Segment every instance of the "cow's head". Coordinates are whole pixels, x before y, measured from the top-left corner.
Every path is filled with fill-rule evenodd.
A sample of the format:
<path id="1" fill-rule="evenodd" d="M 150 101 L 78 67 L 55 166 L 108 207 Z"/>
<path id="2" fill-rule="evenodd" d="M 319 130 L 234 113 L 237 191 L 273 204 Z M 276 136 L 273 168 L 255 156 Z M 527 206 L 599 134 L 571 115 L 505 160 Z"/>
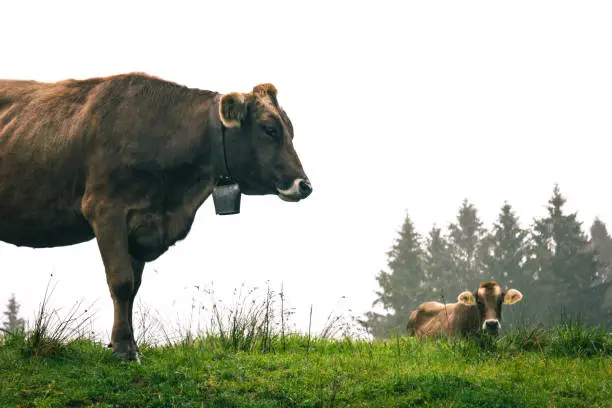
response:
<path id="1" fill-rule="evenodd" d="M 293 126 L 288 116 L 278 103 L 276 88 L 271 84 L 261 84 L 254 87 L 251 93 L 242 93 L 234 92 L 222 95 L 219 102 L 219 115 L 222 123 L 226 128 L 226 136 L 227 160 L 232 176 L 239 185 L 242 192 L 248 195 L 257 195 L 274 194 L 286 201 L 298 201 L 311 195 L 312 187 L 303 169 L 299 158 L 293 146 Z"/>
<path id="2" fill-rule="evenodd" d="M 515 289 L 510 289 L 504 290 L 494 281 L 482 282 L 477 290 L 473 292 L 465 291 L 458 296 L 458 302 L 466 305 L 478 307 L 480 318 L 482 324 L 481 328 L 492 334 L 497 334 L 501 326 L 501 314 L 502 304 L 506 304 L 510 305 L 519 302 L 523 297 L 522 293 Z"/>

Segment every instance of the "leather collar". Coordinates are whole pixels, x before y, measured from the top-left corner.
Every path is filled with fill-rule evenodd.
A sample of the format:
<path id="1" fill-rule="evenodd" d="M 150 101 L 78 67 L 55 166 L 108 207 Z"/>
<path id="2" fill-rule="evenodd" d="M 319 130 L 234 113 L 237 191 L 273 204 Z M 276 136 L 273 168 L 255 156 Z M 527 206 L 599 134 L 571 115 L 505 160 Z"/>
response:
<path id="1" fill-rule="evenodd" d="M 213 114 L 215 118 L 217 118 L 220 130 L 215 129 L 211 132 L 212 136 L 212 159 L 218 184 L 226 184 L 233 183 L 233 179 L 229 167 L 227 157 L 226 130 L 227 129 L 219 117 L 220 113 L 219 107 L 221 95 L 220 94 L 215 97 L 214 113 Z"/>

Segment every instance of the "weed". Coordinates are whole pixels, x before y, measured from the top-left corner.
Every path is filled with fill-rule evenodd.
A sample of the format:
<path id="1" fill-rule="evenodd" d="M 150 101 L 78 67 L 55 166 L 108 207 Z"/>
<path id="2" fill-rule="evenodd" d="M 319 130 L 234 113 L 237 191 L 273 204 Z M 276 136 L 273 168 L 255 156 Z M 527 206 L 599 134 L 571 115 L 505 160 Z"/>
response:
<path id="1" fill-rule="evenodd" d="M 22 352 L 27 355 L 33 355 L 36 359 L 55 355 L 64 352 L 67 344 L 70 340 L 85 339 L 94 340 L 93 331 L 87 330 L 86 326 L 91 323 L 94 315 L 91 311 L 93 304 L 81 311 L 82 301 L 76 302 L 63 317 L 59 315 L 59 310 L 49 308 L 49 301 L 56 285 L 49 291 L 50 286 L 53 275 L 51 273 L 43 298 L 35 315 L 33 326 L 31 330 L 13 335 L 11 342 L 22 342 Z"/>

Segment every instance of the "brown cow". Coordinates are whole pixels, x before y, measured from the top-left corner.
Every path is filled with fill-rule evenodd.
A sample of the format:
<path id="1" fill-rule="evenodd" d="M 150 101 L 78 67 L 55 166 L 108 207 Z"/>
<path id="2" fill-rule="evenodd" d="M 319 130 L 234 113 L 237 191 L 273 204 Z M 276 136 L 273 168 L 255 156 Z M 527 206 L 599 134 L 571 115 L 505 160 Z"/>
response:
<path id="1" fill-rule="evenodd" d="M 231 178 L 237 182 L 242 193 L 252 195 L 277 195 L 283 200 L 295 202 L 310 195 L 312 188 L 293 146 L 293 128 L 288 116 L 278 103 L 276 88 L 270 84 L 257 85 L 248 93 L 233 92 L 226 94 L 190 88 L 139 73 L 132 73 L 100 78 L 43 83 L 34 81 L 0 80 L 0 240 L 19 246 L 38 248 L 73 245 L 96 238 L 114 305 L 114 320 L 110 347 L 120 360 L 138 360 L 139 349 L 135 343 L 132 322 L 132 306 L 140 284 L 145 263 L 155 260 L 189 233 L 197 210 L 213 191 L 219 180 Z"/>
<path id="2" fill-rule="evenodd" d="M 459 335 L 469 335 L 478 333 L 479 329 L 484 330 L 490 334 L 496 335 L 501 327 L 501 314 L 502 304 L 514 304 L 520 301 L 523 296 L 517 289 L 502 290 L 500 286 L 494 281 L 482 282 L 475 292 L 466 291 L 459 294 L 457 303 L 447 304 L 431 301 L 423 303 L 414 311 L 410 315 L 407 327 L 409 336 L 429 336 L 442 333 L 452 336 Z"/>

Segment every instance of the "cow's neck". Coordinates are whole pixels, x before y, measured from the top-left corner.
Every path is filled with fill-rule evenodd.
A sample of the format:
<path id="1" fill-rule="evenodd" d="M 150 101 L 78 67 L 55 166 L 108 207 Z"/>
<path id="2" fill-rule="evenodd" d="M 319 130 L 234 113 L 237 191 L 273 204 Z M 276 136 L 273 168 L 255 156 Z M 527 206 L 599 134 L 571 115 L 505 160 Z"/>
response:
<path id="1" fill-rule="evenodd" d="M 208 118 L 204 131 L 204 141 L 203 146 L 205 151 L 204 155 L 194 159 L 194 167 L 198 168 L 192 180 L 188 181 L 180 186 L 181 191 L 175 191 L 173 195 L 181 197 L 180 204 L 166 208 L 165 214 L 167 230 L 166 234 L 170 245 L 185 238 L 191 227 L 198 209 L 213 192 L 215 187 L 221 181 L 232 180 L 230 170 L 227 161 L 227 153 L 225 144 L 226 130 L 219 118 L 219 95 L 210 106 Z"/>
<path id="2" fill-rule="evenodd" d="M 481 318 L 479 309 L 477 305 L 466 305 L 461 303 L 457 303 L 455 310 L 457 316 L 457 320 L 461 322 L 461 326 L 468 325 L 479 325 L 481 322 Z"/>
<path id="3" fill-rule="evenodd" d="M 217 95 L 210 105 L 207 119 L 207 123 L 204 129 L 204 140 L 203 142 L 204 154 L 193 159 L 192 164 L 199 169 L 192 182 L 185 186 L 186 190 L 182 192 L 182 212 L 195 215 L 196 211 L 211 194 L 215 186 L 224 182 L 229 183 L 234 181 L 231 171 L 231 165 L 228 161 L 227 143 L 228 133 L 226 127 L 222 123 L 219 116 L 219 104 L 221 95 Z"/>

